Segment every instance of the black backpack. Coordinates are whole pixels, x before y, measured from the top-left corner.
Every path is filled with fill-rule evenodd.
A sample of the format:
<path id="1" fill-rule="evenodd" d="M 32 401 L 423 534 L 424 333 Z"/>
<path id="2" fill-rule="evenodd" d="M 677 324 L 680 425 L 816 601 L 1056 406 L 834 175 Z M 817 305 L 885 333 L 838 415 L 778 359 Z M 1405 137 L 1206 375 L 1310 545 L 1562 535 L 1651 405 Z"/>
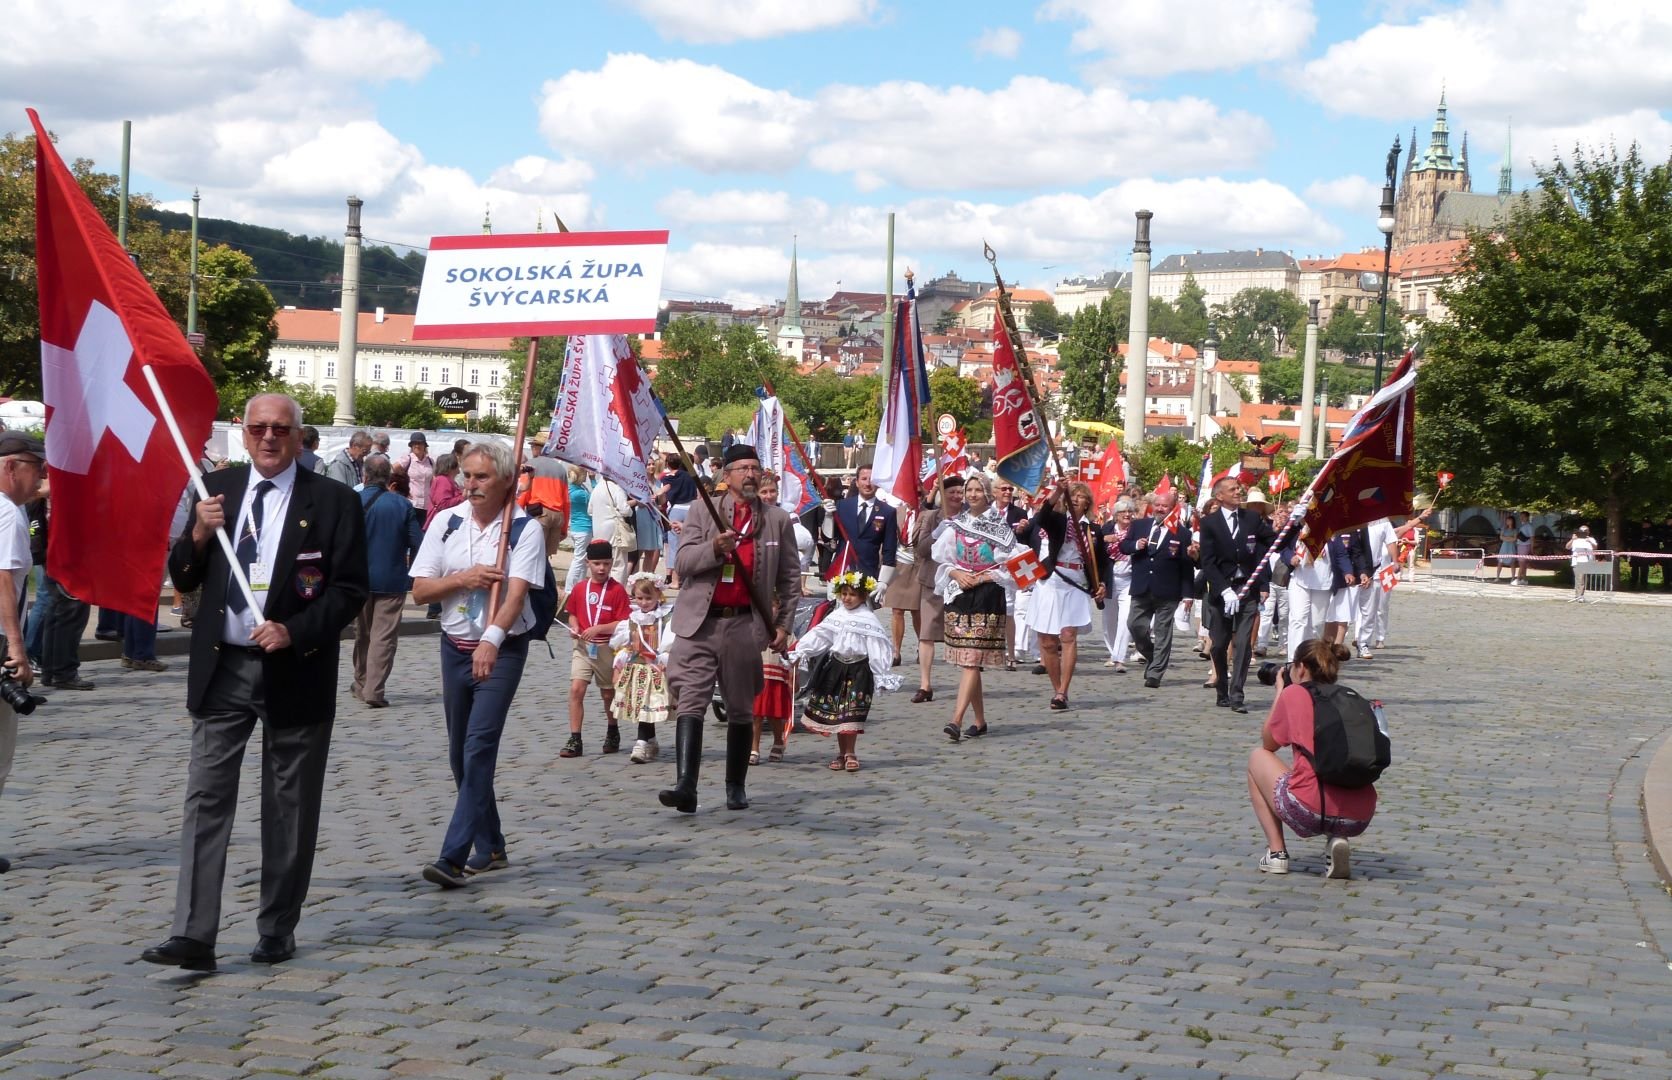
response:
<path id="1" fill-rule="evenodd" d="M 549 560 L 543 560 L 545 570 L 543 583 L 537 588 L 530 587 L 527 595 L 535 623 L 527 635 L 536 640 L 546 641 L 558 609 L 558 588 Z M 513 520 L 510 534 L 509 547 L 514 550 L 525 527 L 535 520 L 527 516 Z M 442 538 L 443 545 L 463 523 L 462 515 L 452 514 Z"/>
<path id="2" fill-rule="evenodd" d="M 1297 747 L 1307 757 L 1320 784 L 1356 789 L 1372 785 L 1391 763 L 1391 743 L 1384 727 L 1380 703 L 1367 700 L 1356 691 L 1344 685 L 1308 683 L 1314 710 L 1313 750 L 1309 753 Z"/>

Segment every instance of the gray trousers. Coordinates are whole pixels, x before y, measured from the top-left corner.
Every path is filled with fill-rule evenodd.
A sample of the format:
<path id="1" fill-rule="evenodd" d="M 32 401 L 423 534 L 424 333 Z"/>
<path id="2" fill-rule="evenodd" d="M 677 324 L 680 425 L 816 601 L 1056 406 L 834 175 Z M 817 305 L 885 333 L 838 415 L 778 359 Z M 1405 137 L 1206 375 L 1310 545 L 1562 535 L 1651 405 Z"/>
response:
<path id="1" fill-rule="evenodd" d="M 1134 645 L 1145 662 L 1145 678 L 1161 679 L 1170 663 L 1175 613 L 1181 601 L 1177 599 L 1160 599 L 1151 595 L 1135 596 L 1131 597 L 1131 609 L 1127 624 Z"/>
<path id="2" fill-rule="evenodd" d="M 258 718 L 263 722 L 261 785 L 261 899 L 256 928 L 262 936 L 283 936 L 294 932 L 311 877 L 332 724 L 276 728 L 267 723 L 260 658 L 245 651 L 224 646 L 201 711 L 193 715 L 192 743 L 181 835 L 181 854 L 173 934 L 213 945 L 218 934 L 227 852 L 237 804 L 241 764 L 247 743 Z"/>
<path id="3" fill-rule="evenodd" d="M 729 725 L 752 726 L 754 701 L 764 682 L 760 650 L 755 645 L 754 622 L 758 617 L 752 611 L 727 618 L 708 617 L 694 636 L 676 638 L 671 650 L 668 667 L 668 679 L 676 716 L 701 716 L 709 709 L 715 684 L 719 683 Z"/>
<path id="4" fill-rule="evenodd" d="M 0 793 L 4 790 L 5 784 L 11 772 L 14 760 L 18 729 L 18 717 L 14 710 L 4 702 L 0 702 Z"/>
<path id="5" fill-rule="evenodd" d="M 352 696 L 367 702 L 384 702 L 386 681 L 392 670 L 399 638 L 401 618 L 407 596 L 403 594 L 370 594 L 358 616 L 352 654 L 354 678 L 351 689 Z"/>

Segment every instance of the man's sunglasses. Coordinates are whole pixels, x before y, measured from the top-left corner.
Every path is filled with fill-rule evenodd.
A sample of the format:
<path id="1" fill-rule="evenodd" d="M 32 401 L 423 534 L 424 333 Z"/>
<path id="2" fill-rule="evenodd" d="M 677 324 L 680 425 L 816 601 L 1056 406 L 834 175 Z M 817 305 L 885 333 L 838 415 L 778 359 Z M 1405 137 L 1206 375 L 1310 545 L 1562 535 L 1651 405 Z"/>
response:
<path id="1" fill-rule="evenodd" d="M 277 439 L 283 439 L 288 437 L 294 429 L 291 425 L 254 423 L 245 425 L 245 431 L 259 439 L 270 437 Z"/>

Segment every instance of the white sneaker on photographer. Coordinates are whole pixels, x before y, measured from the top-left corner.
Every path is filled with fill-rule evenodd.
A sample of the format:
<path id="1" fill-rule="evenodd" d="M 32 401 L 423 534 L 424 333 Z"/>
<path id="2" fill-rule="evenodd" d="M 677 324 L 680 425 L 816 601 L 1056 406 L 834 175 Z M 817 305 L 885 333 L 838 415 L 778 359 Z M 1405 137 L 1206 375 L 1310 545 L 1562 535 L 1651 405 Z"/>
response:
<path id="1" fill-rule="evenodd" d="M 1260 860 L 1259 867 L 1262 872 L 1274 874 L 1287 874 L 1289 870 L 1289 857 L 1286 851 L 1280 852 L 1274 852 L 1268 851 Z"/>
<path id="2" fill-rule="evenodd" d="M 1331 838 L 1326 847 L 1326 878 L 1343 880 L 1350 878 L 1350 847 L 1346 839 L 1339 837 Z"/>

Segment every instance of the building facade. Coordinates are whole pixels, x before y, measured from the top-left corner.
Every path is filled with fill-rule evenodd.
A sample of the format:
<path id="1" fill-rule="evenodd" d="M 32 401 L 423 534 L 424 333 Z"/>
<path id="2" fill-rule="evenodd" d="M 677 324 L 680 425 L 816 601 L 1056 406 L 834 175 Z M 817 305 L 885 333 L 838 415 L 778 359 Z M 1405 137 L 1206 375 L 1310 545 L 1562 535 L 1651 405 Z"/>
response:
<path id="1" fill-rule="evenodd" d="M 1258 248 L 1253 250 L 1171 255 L 1156 264 L 1150 275 L 1150 295 L 1170 303 L 1176 302 L 1188 278 L 1192 278 L 1205 292 L 1205 303 L 1210 308 L 1228 303 L 1237 293 L 1250 288 L 1264 288 L 1299 295 L 1300 267 L 1296 260 L 1286 252 Z"/>

